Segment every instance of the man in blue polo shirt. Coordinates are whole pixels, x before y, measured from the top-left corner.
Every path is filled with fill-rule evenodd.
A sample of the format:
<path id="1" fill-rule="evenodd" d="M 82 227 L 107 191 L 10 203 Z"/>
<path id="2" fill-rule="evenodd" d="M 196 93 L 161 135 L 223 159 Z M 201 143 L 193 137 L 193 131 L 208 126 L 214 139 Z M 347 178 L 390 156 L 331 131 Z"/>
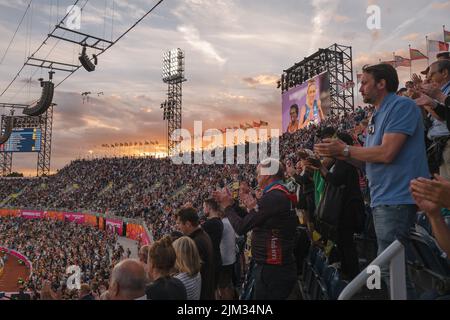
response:
<path id="1" fill-rule="evenodd" d="M 385 64 L 364 67 L 360 90 L 365 103 L 374 105 L 376 109 L 369 123 L 366 141 L 364 148 L 354 147 L 346 145 L 342 141 L 328 139 L 315 146 L 316 151 L 322 156 L 344 159 L 358 166 L 365 166 L 370 188 L 371 203 L 378 246 L 378 254 L 384 251 L 391 243 L 397 239 L 407 240 L 410 228 L 414 226 L 417 208 L 409 190 L 410 181 L 419 177 L 430 177 L 427 161 L 424 136 L 423 118 L 420 110 L 414 101 L 408 98 L 395 95 L 399 84 L 397 72 L 391 65 Z M 415 295 L 415 291 L 407 275 L 408 298 L 413 299 Z M 389 287 L 389 273 L 387 268 L 382 268 L 382 276 Z"/>

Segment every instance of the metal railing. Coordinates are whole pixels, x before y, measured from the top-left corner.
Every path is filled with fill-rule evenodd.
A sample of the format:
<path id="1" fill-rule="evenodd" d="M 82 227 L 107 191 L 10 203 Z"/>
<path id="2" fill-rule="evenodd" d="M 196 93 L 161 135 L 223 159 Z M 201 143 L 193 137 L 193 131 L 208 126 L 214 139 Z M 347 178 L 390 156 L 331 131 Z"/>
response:
<path id="1" fill-rule="evenodd" d="M 346 286 L 339 296 L 337 300 L 350 300 L 361 288 L 367 284 L 367 279 L 371 276 L 371 272 L 367 271 L 370 266 L 376 266 L 380 267 L 389 264 L 390 280 L 390 296 L 391 300 L 407 300 L 406 287 L 406 278 L 405 255 L 405 249 L 402 243 L 398 240 L 396 240 L 387 248 L 374 260 L 353 280 Z"/>

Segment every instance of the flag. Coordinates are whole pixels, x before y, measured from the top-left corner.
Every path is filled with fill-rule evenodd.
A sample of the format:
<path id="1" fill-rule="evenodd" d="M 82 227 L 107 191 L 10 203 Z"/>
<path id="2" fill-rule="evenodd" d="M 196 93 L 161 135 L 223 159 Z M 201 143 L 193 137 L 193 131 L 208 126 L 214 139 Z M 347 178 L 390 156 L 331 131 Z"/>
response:
<path id="1" fill-rule="evenodd" d="M 398 67 L 411 67 L 411 60 L 409 59 L 404 58 L 400 56 L 395 56 L 395 66 Z"/>
<path id="2" fill-rule="evenodd" d="M 247 123 L 245 125 L 245 129 L 249 129 L 254 127 L 253 126 Z"/>
<path id="3" fill-rule="evenodd" d="M 124 146 L 127 147 L 128 147 L 128 143 L 125 143 Z"/>
<path id="4" fill-rule="evenodd" d="M 139 142 L 139 146 L 143 146 L 143 143 L 141 142 Z"/>
<path id="5" fill-rule="evenodd" d="M 445 27 L 444 30 L 444 41 L 446 42 L 450 42 L 450 31 L 445 30 Z"/>
<path id="6" fill-rule="evenodd" d="M 446 43 L 441 41 L 432 40 L 428 40 L 428 50 L 432 52 L 448 51 L 449 47 L 449 44 Z"/>
<path id="7" fill-rule="evenodd" d="M 260 125 L 263 126 L 267 126 L 270 124 L 268 122 L 264 121 L 260 121 Z"/>
<path id="8" fill-rule="evenodd" d="M 147 145 L 151 144 L 147 141 L 146 140 L 144 144 Z"/>
<path id="9" fill-rule="evenodd" d="M 113 144 L 117 147 L 119 146 L 119 143 L 117 143 Z"/>
<path id="10" fill-rule="evenodd" d="M 134 146 L 137 146 L 138 144 L 138 142 L 136 142 L 135 141 Z"/>
<path id="11" fill-rule="evenodd" d="M 416 49 L 410 49 L 410 60 L 415 60 L 428 59 L 428 57 L 418 50 Z"/>
<path id="12" fill-rule="evenodd" d="M 122 143 L 119 144 L 121 148 L 122 147 L 125 145 Z"/>
<path id="13" fill-rule="evenodd" d="M 445 42 L 433 40 L 428 40 L 428 50 L 429 62 L 432 63 L 437 60 L 436 55 L 440 52 L 449 50 L 449 44 Z"/>
<path id="14" fill-rule="evenodd" d="M 241 124 L 240 125 L 240 129 L 245 129 L 245 126 Z"/>
<path id="15" fill-rule="evenodd" d="M 253 121 L 253 127 L 258 128 L 262 125 L 261 124 L 257 122 Z"/>

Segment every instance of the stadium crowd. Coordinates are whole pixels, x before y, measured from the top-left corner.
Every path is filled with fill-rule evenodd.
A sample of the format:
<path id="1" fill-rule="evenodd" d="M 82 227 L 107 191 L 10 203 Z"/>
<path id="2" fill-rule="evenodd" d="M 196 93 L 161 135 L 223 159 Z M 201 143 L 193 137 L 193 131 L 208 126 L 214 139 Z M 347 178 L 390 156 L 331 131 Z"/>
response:
<path id="1" fill-rule="evenodd" d="M 0 196 L 8 207 L 52 208 L 104 212 L 126 217 L 144 219 L 153 232 L 156 242 L 140 249 L 140 260 L 107 261 L 108 253 L 113 250 L 114 240 L 102 232 L 71 225 L 55 225 L 49 221 L 27 222 L 15 219 L 1 220 L 0 228 L 7 231 L 23 227 L 23 232 L 16 235 L 13 231 L 0 236 L 0 244 L 20 249 L 40 266 L 52 265 L 53 259 L 37 256 L 33 246 L 41 245 L 52 254 L 67 255 L 48 243 L 40 230 L 47 230 L 47 234 L 57 234 L 60 242 L 71 241 L 70 236 L 79 233 L 79 241 L 87 245 L 70 254 L 86 257 L 86 284 L 101 270 L 101 284 L 109 275 L 107 269 L 114 265 L 109 277 L 108 290 L 104 290 L 99 299 L 231 299 L 237 296 L 236 272 L 234 266 L 239 259 L 236 250 L 236 236 L 250 236 L 252 265 L 248 269 L 254 280 L 253 299 L 288 299 L 295 288 L 299 265 L 293 255 L 298 253 L 296 232 L 299 225 L 306 226 L 309 242 L 327 252 L 329 259 L 338 262 L 344 279 L 350 281 L 360 272 L 360 268 L 354 236 L 365 228 L 369 208 L 379 254 L 398 238 L 403 240 L 409 255 L 408 233 L 416 225 L 418 211 L 424 213 L 443 256 L 450 254 L 450 231 L 445 219 L 449 212 L 450 181 L 448 175 L 450 164 L 450 117 L 448 96 L 450 92 L 450 61 L 444 58 L 431 65 L 424 80 L 415 74 L 407 91 L 400 90 L 397 72 L 391 65 L 383 64 L 364 67 L 360 91 L 368 108 L 360 108 L 344 116 L 331 116 L 321 122 L 280 137 L 280 160 L 268 158 L 257 165 L 173 165 L 169 159 L 137 158 L 114 158 L 74 161 L 52 177 L 33 179 L 1 179 Z M 56 262 L 55 274 L 42 270 L 33 281 L 45 279 L 57 283 L 62 266 Z M 407 276 L 408 298 L 418 298 L 411 277 Z M 383 269 L 383 278 L 389 286 L 387 269 Z M 335 252 L 333 259 L 328 248 L 330 243 Z M 34 241 L 29 233 L 38 236 Z"/>

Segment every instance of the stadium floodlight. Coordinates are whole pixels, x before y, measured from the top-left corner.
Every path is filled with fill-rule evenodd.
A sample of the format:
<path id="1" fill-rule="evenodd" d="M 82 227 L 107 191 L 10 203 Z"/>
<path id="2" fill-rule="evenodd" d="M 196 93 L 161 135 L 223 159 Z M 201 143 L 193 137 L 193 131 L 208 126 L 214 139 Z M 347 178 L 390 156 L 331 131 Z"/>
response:
<path id="1" fill-rule="evenodd" d="M 9 120 L 5 120 L 6 124 L 5 128 L 2 131 L 4 132 L 0 132 L 0 145 L 1 145 L 7 142 L 9 139 L 12 133 L 14 125 L 14 117 L 10 115 Z"/>
<path id="2" fill-rule="evenodd" d="M 163 67 L 162 78 L 164 82 L 168 82 L 173 80 L 184 79 L 184 52 L 179 48 L 168 51 L 163 54 Z"/>

